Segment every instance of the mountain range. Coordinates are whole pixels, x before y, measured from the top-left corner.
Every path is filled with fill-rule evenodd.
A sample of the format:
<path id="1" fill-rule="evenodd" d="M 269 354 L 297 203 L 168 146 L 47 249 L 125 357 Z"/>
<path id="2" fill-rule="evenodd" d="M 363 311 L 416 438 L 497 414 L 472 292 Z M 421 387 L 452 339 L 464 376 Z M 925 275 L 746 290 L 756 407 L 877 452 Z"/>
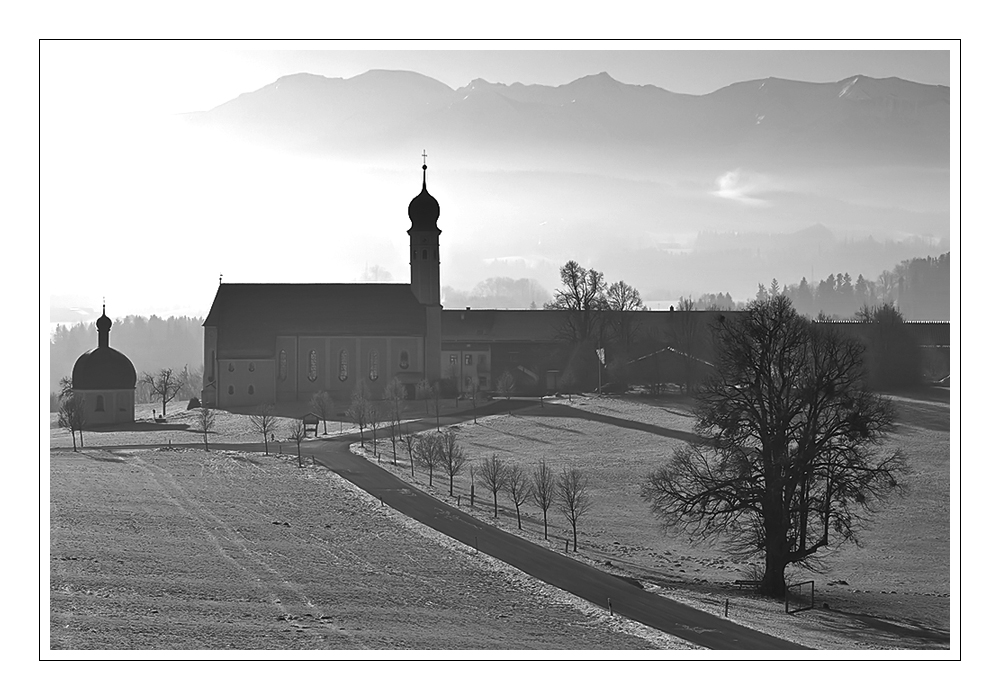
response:
<path id="1" fill-rule="evenodd" d="M 560 264 L 573 257 L 648 289 L 675 294 L 727 290 L 738 296 L 752 294 L 758 282 L 781 276 L 759 255 L 738 278 L 712 270 L 708 254 L 688 259 L 707 232 L 788 234 L 822 223 L 840 243 L 905 244 L 907 256 L 935 255 L 949 249 L 949 200 L 950 88 L 860 75 L 829 83 L 811 83 L 774 78 L 737 83 L 705 95 L 677 94 L 653 85 L 628 85 L 603 72 L 557 86 L 492 83 L 478 79 L 458 89 L 414 72 L 374 70 L 347 79 L 305 74 L 289 75 L 208 111 L 183 115 L 185 122 L 282 151 L 398 172 L 415 166 L 416 155 L 427 149 L 436 194 L 446 183 L 448 199 L 442 201 L 452 255 L 466 263 L 442 282 L 469 287 L 489 275 L 536 276 L 548 286 Z M 793 261 L 788 276 L 821 276 L 842 270 L 820 250 Z M 877 275 L 886 265 L 859 258 L 856 273 Z M 723 247 L 730 252 L 749 249 L 735 236 Z M 658 259 L 656 268 L 641 264 L 644 258 Z M 392 269 L 393 261 L 370 260 Z"/>

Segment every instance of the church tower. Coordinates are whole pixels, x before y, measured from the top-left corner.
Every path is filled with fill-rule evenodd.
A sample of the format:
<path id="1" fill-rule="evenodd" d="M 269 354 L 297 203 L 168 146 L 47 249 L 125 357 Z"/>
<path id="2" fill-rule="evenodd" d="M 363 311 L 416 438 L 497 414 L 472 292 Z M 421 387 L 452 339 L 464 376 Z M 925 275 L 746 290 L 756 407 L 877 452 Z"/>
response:
<path id="1" fill-rule="evenodd" d="M 411 226 L 408 231 L 410 243 L 411 289 L 418 302 L 425 306 L 427 325 L 425 344 L 425 377 L 432 382 L 439 380 L 441 375 L 441 313 L 442 309 L 440 295 L 440 251 L 439 238 L 441 231 L 436 224 L 441 211 L 438 202 L 427 190 L 426 175 L 426 161 L 423 166 L 423 184 L 421 192 L 410 202 L 408 210 Z"/>

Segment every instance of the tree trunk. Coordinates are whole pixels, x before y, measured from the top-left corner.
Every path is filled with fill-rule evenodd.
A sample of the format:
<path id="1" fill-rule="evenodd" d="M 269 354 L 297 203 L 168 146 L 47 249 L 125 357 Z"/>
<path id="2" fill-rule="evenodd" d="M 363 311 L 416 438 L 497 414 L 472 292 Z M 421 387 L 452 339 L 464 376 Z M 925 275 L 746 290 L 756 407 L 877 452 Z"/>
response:
<path id="1" fill-rule="evenodd" d="M 543 523 L 544 539 L 548 540 L 547 533 L 547 511 L 543 509 Z"/>
<path id="2" fill-rule="evenodd" d="M 776 598 L 782 598 L 785 594 L 785 584 L 784 571 L 787 564 L 782 542 L 780 537 L 774 537 L 768 536 L 765 571 L 760 587 L 760 592 L 765 595 Z"/>
<path id="3" fill-rule="evenodd" d="M 519 509 L 519 504 L 515 503 L 516 510 L 518 523 L 518 529 L 520 530 L 522 529 L 521 525 L 521 521 Z"/>
<path id="4" fill-rule="evenodd" d="M 498 517 L 498 507 L 497 492 L 493 492 L 494 498 L 494 518 Z"/>
<path id="5" fill-rule="evenodd" d="M 574 521 L 572 524 L 574 544 L 573 545 L 573 551 L 577 553 L 577 529 L 576 524 Z"/>
<path id="6" fill-rule="evenodd" d="M 71 434 L 73 443 L 73 451 L 77 453 L 77 443 L 76 441 L 75 430 L 71 430 Z"/>

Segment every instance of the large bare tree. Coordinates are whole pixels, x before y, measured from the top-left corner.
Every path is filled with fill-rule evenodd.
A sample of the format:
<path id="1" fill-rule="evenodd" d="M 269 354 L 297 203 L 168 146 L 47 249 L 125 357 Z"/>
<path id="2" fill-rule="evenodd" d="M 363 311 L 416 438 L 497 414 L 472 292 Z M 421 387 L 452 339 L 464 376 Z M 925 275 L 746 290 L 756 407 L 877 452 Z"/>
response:
<path id="1" fill-rule="evenodd" d="M 640 324 L 635 311 L 647 310 L 637 289 L 621 280 L 612 284 L 607 288 L 606 297 L 606 306 L 613 335 L 627 358 L 631 357 L 631 350 L 637 336 Z"/>
<path id="2" fill-rule="evenodd" d="M 566 325 L 558 331 L 563 338 L 573 343 L 581 343 L 595 336 L 599 319 L 599 311 L 604 308 L 606 302 L 605 297 L 606 285 L 602 273 L 592 269 L 586 270 L 577 262 L 570 260 L 560 270 L 560 275 L 563 286 L 555 292 L 553 300 L 545 304 L 545 308 L 563 310 L 568 312 Z"/>
<path id="3" fill-rule="evenodd" d="M 581 470 L 574 468 L 568 471 L 564 469 L 557 482 L 557 507 L 570 523 L 573 533 L 573 551 L 577 552 L 578 523 L 590 508 L 591 500 L 588 492 L 589 486 L 587 477 Z"/>
<path id="4" fill-rule="evenodd" d="M 173 399 L 183 389 L 185 385 L 180 376 L 176 374 L 172 368 L 162 368 L 154 373 L 146 372 L 142 373 L 141 383 L 146 384 L 152 397 L 159 397 L 162 404 L 161 416 L 166 417 L 167 411 L 167 403 Z"/>
<path id="5" fill-rule="evenodd" d="M 294 420 L 289 427 L 288 438 L 295 442 L 297 451 L 297 459 L 298 467 L 302 467 L 301 445 L 306 436 L 306 430 L 303 420 Z"/>
<path id="6" fill-rule="evenodd" d="M 696 411 L 697 430 L 705 442 L 676 449 L 666 466 L 646 476 L 641 493 L 668 529 L 704 538 L 723 537 L 735 552 L 763 555 L 765 567 L 760 589 L 764 594 L 781 597 L 785 591 L 785 568 L 791 564 L 816 568 L 821 549 L 857 541 L 858 530 L 876 506 L 900 488 L 907 467 L 902 453 L 884 444 L 894 422 L 891 401 L 870 391 L 865 382 L 862 345 L 849 337 L 813 325 L 797 314 L 788 299 L 781 295 L 753 302 L 742 316 L 718 321 L 712 328 L 717 370 L 704 384 Z"/>

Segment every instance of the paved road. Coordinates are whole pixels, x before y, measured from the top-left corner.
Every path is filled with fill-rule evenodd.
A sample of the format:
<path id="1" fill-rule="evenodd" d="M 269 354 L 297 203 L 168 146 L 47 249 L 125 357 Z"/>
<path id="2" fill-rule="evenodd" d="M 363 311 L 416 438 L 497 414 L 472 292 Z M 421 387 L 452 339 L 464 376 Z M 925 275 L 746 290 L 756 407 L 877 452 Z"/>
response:
<path id="1" fill-rule="evenodd" d="M 788 650 L 805 648 L 781 639 L 755 631 L 645 591 L 612 575 L 493 527 L 428 495 L 361 457 L 351 454 L 347 441 L 331 440 L 310 443 L 304 451 L 328 468 L 402 513 L 480 551 L 510 564 L 530 575 L 603 607 L 607 607 L 609 598 L 614 612 L 693 643 L 715 650 Z"/>

